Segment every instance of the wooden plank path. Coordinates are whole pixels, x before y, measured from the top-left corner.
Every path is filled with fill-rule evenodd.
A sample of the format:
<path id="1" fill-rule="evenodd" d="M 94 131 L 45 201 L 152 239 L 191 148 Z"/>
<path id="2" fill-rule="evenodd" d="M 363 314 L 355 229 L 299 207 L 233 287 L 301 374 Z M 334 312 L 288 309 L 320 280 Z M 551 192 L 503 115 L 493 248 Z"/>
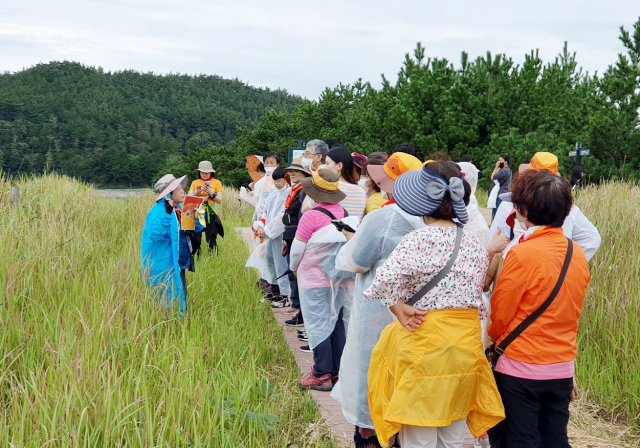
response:
<path id="1" fill-rule="evenodd" d="M 330 397 L 330 392 L 323 392 L 311 390 L 311 395 L 317 403 L 322 416 L 325 421 L 341 446 L 350 447 L 354 446 L 353 438 L 355 427 L 344 418 L 340 404 L 335 400 Z M 313 357 L 312 353 L 304 353 L 299 350 L 300 346 L 308 345 L 308 343 L 297 340 L 297 328 L 293 327 L 287 327 L 284 322 L 293 316 L 284 314 L 281 309 L 273 309 L 274 318 L 283 327 L 283 333 L 288 344 L 294 355 L 297 364 L 300 370 L 301 376 L 308 374 L 313 364 Z M 250 228 L 237 228 L 236 230 L 241 232 L 251 251 L 253 247 L 253 234 Z M 465 435 L 463 448 L 474 448 L 474 439 L 465 427 Z M 491 210 L 481 209 L 483 215 L 490 225 Z"/>

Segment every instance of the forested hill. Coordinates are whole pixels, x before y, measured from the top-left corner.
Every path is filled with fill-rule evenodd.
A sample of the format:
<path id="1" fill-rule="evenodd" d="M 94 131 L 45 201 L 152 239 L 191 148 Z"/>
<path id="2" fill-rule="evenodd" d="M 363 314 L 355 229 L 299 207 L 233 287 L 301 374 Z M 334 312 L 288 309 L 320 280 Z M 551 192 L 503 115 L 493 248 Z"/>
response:
<path id="1" fill-rule="evenodd" d="M 269 110 L 292 112 L 301 100 L 285 91 L 254 88 L 236 79 L 228 80 L 217 76 L 159 75 L 130 71 L 108 72 L 78 63 L 65 61 L 41 64 L 20 72 L 0 74 L 0 164 L 5 172 L 12 174 L 54 170 L 101 184 L 149 184 L 163 166 L 193 149 L 228 144 L 238 136 L 238 127 L 256 128 L 262 116 Z"/>

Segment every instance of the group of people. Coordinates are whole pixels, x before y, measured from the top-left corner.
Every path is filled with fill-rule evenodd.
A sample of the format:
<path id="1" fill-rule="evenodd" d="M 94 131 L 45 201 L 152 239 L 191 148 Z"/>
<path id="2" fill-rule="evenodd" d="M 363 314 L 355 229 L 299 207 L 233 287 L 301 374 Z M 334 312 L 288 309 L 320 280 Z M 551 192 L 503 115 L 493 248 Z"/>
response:
<path id="1" fill-rule="evenodd" d="M 539 152 L 512 177 L 508 156 L 502 155 L 490 177 L 498 189 L 493 222 L 489 228 L 474 194 L 482 172 L 469 160 L 454 163 L 441 153 L 421 162 L 411 144 L 398 145 L 390 155 L 379 151 L 364 157 L 334 140 L 311 140 L 302 156 L 285 167 L 275 151 L 262 155 L 259 180 L 242 187 L 240 197 L 253 205 L 254 248 L 246 266 L 259 270 L 262 301 L 292 316 L 285 324 L 298 328 L 298 339 L 309 343 L 301 349 L 313 353 L 314 366 L 299 382 L 300 388 L 327 391 L 340 402 L 345 418 L 354 425 L 355 447 L 462 447 L 465 425 L 476 438 L 476 446 L 509 447 L 568 447 L 569 404 L 576 392 L 574 378 L 578 321 L 590 279 L 588 263 L 600 246 L 600 233 L 573 202 L 572 186 L 558 174 L 558 159 L 551 153 Z M 145 241 L 164 240 L 177 260 L 182 236 L 178 231 L 181 178 L 156 186 L 160 194 L 146 221 L 143 237 L 143 258 L 154 251 L 145 248 Z M 166 270 L 169 260 L 164 265 L 143 264 L 150 277 L 181 291 L 184 270 Z"/>

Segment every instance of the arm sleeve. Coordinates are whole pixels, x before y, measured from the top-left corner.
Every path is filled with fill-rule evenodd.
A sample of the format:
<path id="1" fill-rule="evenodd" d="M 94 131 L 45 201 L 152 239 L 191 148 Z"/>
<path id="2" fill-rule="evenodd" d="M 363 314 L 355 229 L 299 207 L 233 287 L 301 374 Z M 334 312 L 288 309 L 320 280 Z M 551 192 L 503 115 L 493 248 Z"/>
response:
<path id="1" fill-rule="evenodd" d="M 265 233 L 268 238 L 273 239 L 277 238 L 284 233 L 285 227 L 283 221 L 284 212 L 277 215 L 268 223 L 264 227 Z"/>
<path id="2" fill-rule="evenodd" d="M 168 238 L 169 233 L 171 225 L 171 220 L 176 218 L 174 212 L 170 214 L 163 212 L 159 214 L 158 218 L 152 221 L 147 230 L 148 230 L 147 234 L 150 239 L 155 242 Z"/>
<path id="3" fill-rule="evenodd" d="M 506 220 L 513 207 L 512 203 L 504 201 L 500 204 L 490 228 L 491 237 L 495 236 L 497 232 L 497 228 L 500 227 L 502 231 L 501 234 L 507 236 L 511 235 L 511 228 L 507 225 Z"/>
<path id="4" fill-rule="evenodd" d="M 307 213 L 303 214 L 299 222 L 298 227 L 296 233 L 296 239 L 306 243 L 311 237 L 314 231 L 317 230 L 316 221 L 316 216 L 319 212 L 314 212 L 310 210 Z"/>
<path id="5" fill-rule="evenodd" d="M 527 288 L 526 281 L 526 276 L 522 275 L 526 268 L 516 254 L 510 253 L 504 263 L 504 266 L 497 283 L 491 298 L 491 318 L 492 322 L 488 328 L 489 335 L 493 341 L 497 341 L 503 334 L 515 316 L 522 298 Z"/>
<path id="6" fill-rule="evenodd" d="M 574 240 L 583 250 L 588 262 L 593 257 L 599 248 L 601 243 L 601 237 L 597 229 L 582 212 L 577 206 L 573 206 L 571 211 L 565 222 L 569 221 L 569 224 L 573 226 L 569 236 L 562 226 L 566 236 Z"/>
<path id="7" fill-rule="evenodd" d="M 293 272 L 297 270 L 303 254 L 305 250 L 306 246 L 306 242 L 301 241 L 297 239 L 294 239 L 290 251 L 290 268 Z"/>
<path id="8" fill-rule="evenodd" d="M 493 180 L 497 181 L 501 184 L 502 184 L 510 178 L 510 174 L 509 170 L 505 169 L 503 169 L 494 175 Z"/>

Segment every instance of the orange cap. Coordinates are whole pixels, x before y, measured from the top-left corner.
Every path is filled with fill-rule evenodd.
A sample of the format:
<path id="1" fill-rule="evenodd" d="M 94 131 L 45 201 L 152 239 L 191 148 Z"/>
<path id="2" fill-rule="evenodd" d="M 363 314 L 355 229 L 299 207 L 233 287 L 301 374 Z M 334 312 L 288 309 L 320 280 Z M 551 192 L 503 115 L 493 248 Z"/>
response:
<path id="1" fill-rule="evenodd" d="M 382 166 L 377 165 L 368 166 L 367 170 L 372 179 L 379 187 L 383 191 L 388 192 L 392 192 L 393 183 L 399 176 L 409 171 L 422 169 L 422 162 L 414 156 L 404 153 L 398 152 L 391 155 L 386 163 Z"/>
<path id="2" fill-rule="evenodd" d="M 547 152 L 538 152 L 534 154 L 531 160 L 528 168 L 534 170 L 540 170 L 544 169 L 548 170 L 553 174 L 558 174 L 558 166 L 559 164 L 557 156 L 551 153 Z"/>

